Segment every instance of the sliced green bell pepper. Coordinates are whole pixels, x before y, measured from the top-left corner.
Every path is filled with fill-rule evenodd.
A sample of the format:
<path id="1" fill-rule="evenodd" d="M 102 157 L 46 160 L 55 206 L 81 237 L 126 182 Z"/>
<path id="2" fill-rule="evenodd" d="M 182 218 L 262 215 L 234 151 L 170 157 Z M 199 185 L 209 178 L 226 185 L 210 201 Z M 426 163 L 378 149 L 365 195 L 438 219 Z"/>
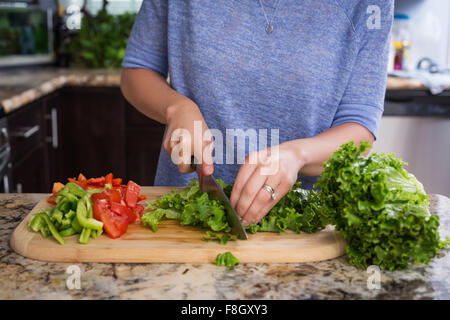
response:
<path id="1" fill-rule="evenodd" d="M 80 233 L 82 230 L 83 229 L 76 216 L 75 216 L 72 221 L 71 224 L 72 228 L 77 232 L 75 233 Z"/>
<path id="2" fill-rule="evenodd" d="M 68 213 L 71 209 L 72 205 L 72 202 L 65 198 L 56 206 L 56 208 L 64 213 Z"/>
<path id="3" fill-rule="evenodd" d="M 63 189 L 71 194 L 77 196 L 75 197 L 82 198 L 86 193 L 86 191 L 78 185 L 72 182 L 68 182 Z"/>
<path id="4" fill-rule="evenodd" d="M 43 212 L 42 216 L 46 223 L 48 227 L 50 232 L 55 239 L 56 240 L 61 244 L 65 245 L 65 241 L 63 238 L 59 233 L 54 225 L 48 216 L 44 213 Z"/>
<path id="5" fill-rule="evenodd" d="M 78 197 L 73 194 L 69 193 L 67 190 L 63 189 L 61 190 L 60 190 L 57 197 L 56 198 L 60 197 L 60 196 L 67 199 L 71 202 L 73 203 L 74 201 L 75 203 L 79 200 Z M 58 204 L 61 200 L 55 199 L 55 200 Z"/>
<path id="6" fill-rule="evenodd" d="M 61 223 L 63 218 L 63 214 L 60 210 L 56 209 L 55 209 L 50 216 L 52 222 L 56 222 Z"/>
<path id="7" fill-rule="evenodd" d="M 40 230 L 43 237 L 46 238 L 50 235 L 50 231 L 48 226 L 47 225 L 46 223 L 41 230 Z"/>
<path id="8" fill-rule="evenodd" d="M 89 240 L 91 232 L 95 230 L 93 230 L 88 228 L 83 228 L 83 229 L 80 236 L 79 241 L 80 244 L 87 244 Z"/>
<path id="9" fill-rule="evenodd" d="M 71 219 L 71 220 L 76 216 L 76 212 L 73 210 L 71 210 L 65 214 L 65 218 Z"/>
<path id="10" fill-rule="evenodd" d="M 71 227 L 72 220 L 68 218 L 63 218 L 61 222 L 61 228 L 59 229 L 66 229 Z"/>
<path id="11" fill-rule="evenodd" d="M 62 237 L 66 237 L 76 234 L 76 231 L 71 227 L 66 229 L 65 229 L 60 232 L 60 234 Z"/>
<path id="12" fill-rule="evenodd" d="M 80 199 L 77 206 L 77 210 L 76 215 L 79 222 L 82 227 L 92 229 L 98 230 L 102 230 L 103 226 L 103 223 L 99 221 L 92 218 L 88 218 L 88 213 L 86 205 L 85 199 Z"/>
<path id="13" fill-rule="evenodd" d="M 31 218 L 29 222 L 29 226 L 33 231 L 38 232 L 45 226 L 45 222 L 41 216 L 40 214 L 34 214 Z"/>

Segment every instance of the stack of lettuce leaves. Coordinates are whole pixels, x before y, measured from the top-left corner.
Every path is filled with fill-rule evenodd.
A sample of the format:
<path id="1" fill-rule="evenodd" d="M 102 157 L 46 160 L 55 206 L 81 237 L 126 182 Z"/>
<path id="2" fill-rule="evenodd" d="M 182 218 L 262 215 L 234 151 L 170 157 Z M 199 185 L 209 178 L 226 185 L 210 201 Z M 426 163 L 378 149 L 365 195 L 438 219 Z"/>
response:
<path id="1" fill-rule="evenodd" d="M 321 189 L 320 195 L 321 211 L 322 218 L 335 225 L 338 230 L 348 242 L 346 250 L 350 263 L 361 268 L 366 268 L 370 265 L 377 265 L 381 268 L 391 270 L 404 269 L 408 267 L 411 262 L 428 264 L 437 253 L 442 244 L 438 232 L 439 220 L 438 216 L 430 215 L 428 208 L 429 200 L 421 183 L 402 167 L 406 163 L 392 155 L 374 153 L 367 157 L 361 155 L 371 146 L 363 141 L 360 146 L 356 146 L 352 141 L 341 146 L 324 165 L 325 169 L 315 186 Z"/>

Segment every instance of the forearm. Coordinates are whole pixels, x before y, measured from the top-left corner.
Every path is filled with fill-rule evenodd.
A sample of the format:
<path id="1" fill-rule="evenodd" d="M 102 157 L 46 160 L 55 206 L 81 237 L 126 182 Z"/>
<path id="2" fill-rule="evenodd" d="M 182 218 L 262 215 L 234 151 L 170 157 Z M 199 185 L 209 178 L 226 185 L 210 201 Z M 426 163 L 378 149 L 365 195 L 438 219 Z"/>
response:
<path id="1" fill-rule="evenodd" d="M 167 82 L 161 75 L 154 71 L 146 69 L 130 69 L 124 68 L 122 72 L 121 81 L 121 90 L 126 99 L 137 109 L 148 117 L 167 125 L 167 108 L 172 105 L 187 103 L 193 103 L 191 100 L 172 89 Z"/>
<path id="2" fill-rule="evenodd" d="M 346 123 L 329 129 L 312 138 L 302 139 L 292 141 L 297 152 L 299 161 L 302 163 L 302 169 L 300 170 L 300 174 L 310 176 L 320 175 L 323 170 L 323 163 L 329 159 L 333 152 L 337 150 L 342 144 L 352 140 L 359 145 L 361 141 L 366 141 L 372 144 L 375 141 L 373 135 L 362 125 L 355 123 Z"/>

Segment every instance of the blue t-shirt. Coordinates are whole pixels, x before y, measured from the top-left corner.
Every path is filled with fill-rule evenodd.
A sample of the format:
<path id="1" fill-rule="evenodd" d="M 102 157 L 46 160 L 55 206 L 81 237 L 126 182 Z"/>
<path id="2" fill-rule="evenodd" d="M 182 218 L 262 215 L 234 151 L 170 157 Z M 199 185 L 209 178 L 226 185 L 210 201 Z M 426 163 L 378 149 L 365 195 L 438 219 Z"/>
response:
<path id="1" fill-rule="evenodd" d="M 250 138 L 246 139 L 245 150 L 237 150 L 238 144 L 226 135 L 226 129 L 242 129 L 241 134 L 248 129 L 268 129 L 267 145 L 271 146 L 271 129 L 279 129 L 279 142 L 314 136 L 334 126 L 349 122 L 359 123 L 377 136 L 378 126 L 383 110 L 387 73 L 387 61 L 393 13 L 393 0 L 370 1 L 366 0 L 280 0 L 276 11 L 277 0 L 263 0 L 265 10 L 274 27 L 272 34 L 265 33 L 266 19 L 258 0 L 144 0 L 131 33 L 122 67 L 150 69 L 170 78 L 170 84 L 177 91 L 197 103 L 210 129 L 219 129 L 223 134 L 224 159 L 216 162 L 214 176 L 230 183 L 234 181 L 240 166 L 236 159 L 238 152 L 248 153 L 259 148 Z M 162 147 L 154 185 L 185 185 L 195 174 L 180 174 L 168 155 Z M 316 177 L 299 177 L 305 188 L 311 188 Z M 226 151 L 234 153 L 234 164 L 227 164 Z"/>

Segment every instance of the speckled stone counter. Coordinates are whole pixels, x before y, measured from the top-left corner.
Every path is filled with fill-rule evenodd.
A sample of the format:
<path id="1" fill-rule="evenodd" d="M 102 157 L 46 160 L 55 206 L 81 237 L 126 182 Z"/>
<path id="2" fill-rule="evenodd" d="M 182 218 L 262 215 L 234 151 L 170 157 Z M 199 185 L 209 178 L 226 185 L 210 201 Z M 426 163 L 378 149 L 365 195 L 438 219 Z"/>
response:
<path id="1" fill-rule="evenodd" d="M 14 229 L 22 219 L 43 196 L 38 194 L 0 194 L 0 299 L 204 299 L 450 299 L 450 253 L 436 259 L 428 266 L 415 266 L 406 271 L 382 272 L 380 289 L 367 289 L 367 279 L 371 275 L 350 265 L 345 257 L 321 262 L 297 264 L 241 264 L 230 270 L 210 264 L 129 264 L 81 263 L 77 264 L 81 271 L 81 289 L 69 290 L 66 285 L 68 263 L 46 263 L 25 258 L 12 251 L 9 245 L 9 239 Z M 432 194 L 430 208 L 432 213 L 439 215 L 441 220 L 440 232 L 442 236 L 450 236 L 450 198 Z"/>

